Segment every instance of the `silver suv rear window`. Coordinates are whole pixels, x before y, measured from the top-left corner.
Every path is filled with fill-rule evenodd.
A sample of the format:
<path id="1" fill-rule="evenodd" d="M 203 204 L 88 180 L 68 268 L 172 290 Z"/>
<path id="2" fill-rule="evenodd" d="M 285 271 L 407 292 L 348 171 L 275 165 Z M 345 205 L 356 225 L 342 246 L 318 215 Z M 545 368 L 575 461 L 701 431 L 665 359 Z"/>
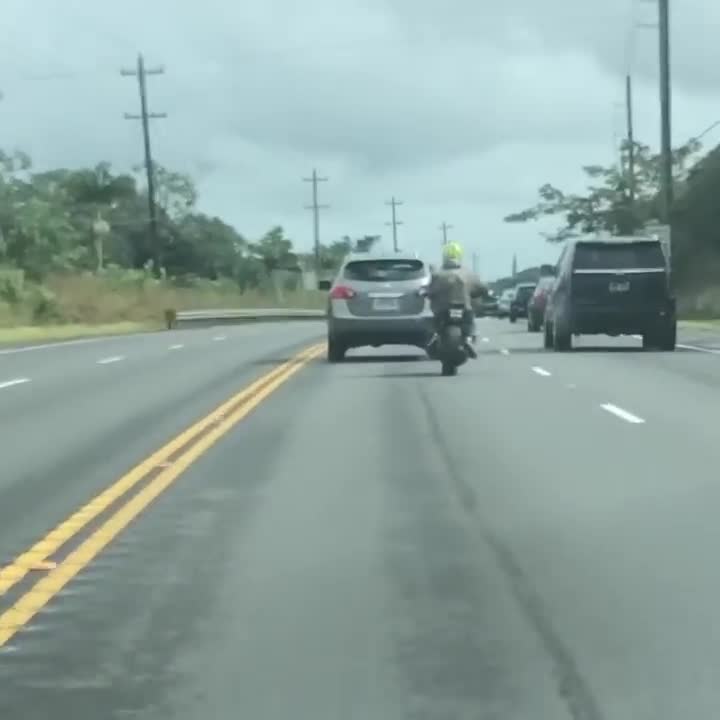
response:
<path id="1" fill-rule="evenodd" d="M 365 260 L 351 261 L 345 266 L 344 273 L 345 279 L 366 282 L 383 282 L 415 280 L 423 278 L 426 274 L 424 263 L 419 260 L 403 260 L 386 259 L 382 260 Z"/>

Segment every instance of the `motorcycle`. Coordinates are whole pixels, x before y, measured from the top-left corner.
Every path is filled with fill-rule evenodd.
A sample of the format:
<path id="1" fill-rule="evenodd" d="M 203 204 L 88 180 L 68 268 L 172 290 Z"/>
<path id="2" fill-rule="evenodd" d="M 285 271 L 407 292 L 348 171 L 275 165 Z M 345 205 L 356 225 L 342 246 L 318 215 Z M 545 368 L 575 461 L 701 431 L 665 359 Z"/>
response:
<path id="1" fill-rule="evenodd" d="M 469 354 L 464 333 L 464 317 L 467 312 L 463 304 L 456 304 L 449 307 L 440 318 L 440 327 L 435 354 L 441 362 L 441 375 L 446 376 L 453 376 L 457 375 L 458 368 L 468 360 Z"/>

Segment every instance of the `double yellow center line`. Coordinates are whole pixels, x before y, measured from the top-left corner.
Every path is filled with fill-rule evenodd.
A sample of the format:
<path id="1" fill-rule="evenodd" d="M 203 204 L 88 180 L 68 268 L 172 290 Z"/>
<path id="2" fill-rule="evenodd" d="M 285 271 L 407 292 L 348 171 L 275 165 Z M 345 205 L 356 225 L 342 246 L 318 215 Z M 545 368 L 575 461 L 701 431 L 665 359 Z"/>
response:
<path id="1" fill-rule="evenodd" d="M 187 429 L 123 476 L 54 529 L 38 542 L 8 565 L 0 569 L 0 599 L 33 571 L 46 571 L 45 575 L 38 581 L 11 606 L 0 614 L 0 648 L 4 645 L 21 629 L 119 534 L 191 465 L 264 400 L 304 366 L 326 349 L 323 343 L 312 346 L 260 378 Z M 116 503 L 120 506 L 59 563 L 51 560 L 66 544 Z M 144 482 L 141 488 L 123 503 L 122 498 Z"/>

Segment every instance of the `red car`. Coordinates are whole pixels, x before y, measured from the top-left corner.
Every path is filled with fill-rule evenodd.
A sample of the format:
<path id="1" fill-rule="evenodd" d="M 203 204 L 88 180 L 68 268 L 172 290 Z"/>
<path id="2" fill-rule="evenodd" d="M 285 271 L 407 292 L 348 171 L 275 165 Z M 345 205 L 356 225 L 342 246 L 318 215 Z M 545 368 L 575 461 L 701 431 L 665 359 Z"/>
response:
<path id="1" fill-rule="evenodd" d="M 556 279 L 552 276 L 545 276 L 540 278 L 532 296 L 528 302 L 527 327 L 529 332 L 539 332 L 543 326 L 545 309 L 548 295 Z"/>

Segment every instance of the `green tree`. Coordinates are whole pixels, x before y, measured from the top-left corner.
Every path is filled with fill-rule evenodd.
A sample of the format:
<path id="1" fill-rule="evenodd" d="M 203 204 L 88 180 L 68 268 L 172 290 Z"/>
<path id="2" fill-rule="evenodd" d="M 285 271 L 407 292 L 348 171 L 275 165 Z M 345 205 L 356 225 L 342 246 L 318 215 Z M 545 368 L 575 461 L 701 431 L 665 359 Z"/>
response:
<path id="1" fill-rule="evenodd" d="M 369 235 L 366 235 L 362 237 L 355 240 L 353 250 L 356 252 L 368 252 L 381 240 L 381 236 L 377 235 L 373 236 Z"/>
<path id="2" fill-rule="evenodd" d="M 0 264 L 24 271 L 31 279 L 42 280 L 48 273 L 85 271 L 96 267 L 98 256 L 105 257 L 109 265 L 136 269 L 145 268 L 152 257 L 148 229 L 147 189 L 139 186 L 134 175 L 114 172 L 108 163 L 102 162 L 91 168 L 68 169 L 60 168 L 34 173 L 30 156 L 19 151 L 8 153 L 0 150 Z M 256 242 L 250 243 L 233 227 L 219 218 L 196 212 L 197 190 L 189 176 L 158 166 L 156 170 L 159 227 L 166 273 L 173 277 L 232 278 L 244 289 L 263 285 L 275 270 L 298 270 L 298 257 L 281 227 L 274 227 Z M 98 217 L 108 221 L 110 231 L 99 248 L 92 229 Z M 347 248 L 334 243 L 327 251 L 334 259 Z M 284 282 L 294 284 L 298 278 L 288 277 Z"/>
<path id="3" fill-rule="evenodd" d="M 660 167 L 660 156 L 652 154 L 648 146 L 636 143 L 634 149 L 635 163 L 634 184 L 636 201 L 630 202 L 630 178 L 627 171 L 629 147 L 626 142 L 622 149 L 622 168 L 587 165 L 582 168 L 589 182 L 585 194 L 566 193 L 548 182 L 539 189 L 540 200 L 532 207 L 504 217 L 506 223 L 521 223 L 538 220 L 550 216 L 562 216 L 563 223 L 555 232 L 542 235 L 550 242 L 559 242 L 581 234 L 604 230 L 617 234 L 631 234 L 649 220 L 656 219 L 659 213 Z M 680 183 L 686 180 L 688 163 L 700 148 L 699 142 L 693 140 L 674 151 L 673 162 L 675 180 Z"/>
<path id="4" fill-rule="evenodd" d="M 235 229 L 218 218 L 200 214 L 188 214 L 173 229 L 172 238 L 166 248 L 165 256 L 167 272 L 172 275 L 195 275 L 211 279 L 217 279 L 221 277 L 236 277 L 243 253 L 247 246 L 247 242 Z"/>
<path id="5" fill-rule="evenodd" d="M 292 241 L 286 238 L 282 227 L 277 226 L 269 230 L 258 242 L 250 244 L 250 249 L 261 261 L 267 274 L 280 269 L 295 269 L 298 264 L 298 256 L 294 253 Z"/>
<path id="6" fill-rule="evenodd" d="M 188 175 L 170 170 L 158 163 L 154 163 L 155 202 L 157 207 L 170 219 L 177 220 L 193 211 L 197 203 L 198 193 L 194 182 Z M 144 166 L 136 166 L 133 170 L 144 178 Z"/>
<path id="7" fill-rule="evenodd" d="M 720 147 L 716 147 L 705 156 L 688 171 L 685 181 L 676 193 L 673 217 L 673 264 L 676 281 L 682 285 L 700 287 L 707 285 L 717 285 L 717 278 L 720 271 L 720 205 L 717 199 L 720 192 Z"/>
<path id="8" fill-rule="evenodd" d="M 345 236 L 341 240 L 335 241 L 329 245 L 321 245 L 320 250 L 320 266 L 323 271 L 332 271 L 337 269 L 345 258 L 353 249 L 353 242 L 349 237 Z"/>

